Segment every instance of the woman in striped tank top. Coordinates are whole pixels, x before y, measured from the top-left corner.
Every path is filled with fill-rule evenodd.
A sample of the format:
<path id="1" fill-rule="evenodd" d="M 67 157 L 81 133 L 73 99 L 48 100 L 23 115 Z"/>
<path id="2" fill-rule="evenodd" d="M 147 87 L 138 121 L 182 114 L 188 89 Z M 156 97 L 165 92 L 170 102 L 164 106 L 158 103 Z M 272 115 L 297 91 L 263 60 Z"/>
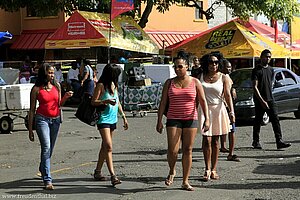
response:
<path id="1" fill-rule="evenodd" d="M 176 77 L 172 79 L 168 79 L 164 85 L 162 96 L 158 112 L 158 116 L 156 130 L 161 134 L 163 129 L 162 117 L 168 102 L 169 105 L 166 124 L 168 145 L 168 151 L 167 156 L 169 167 L 169 174 L 164 182 L 168 187 L 172 184 L 176 173 L 175 167 L 181 140 L 182 142 L 182 162 L 183 172 L 182 189 L 189 191 L 193 191 L 194 189 L 189 183 L 188 179 L 192 163 L 192 150 L 194 141 L 197 133 L 198 123 L 198 102 L 199 102 L 204 112 L 205 120 L 203 124 L 201 125 L 204 131 L 207 131 L 209 126 L 208 109 L 202 86 L 198 79 L 192 77 L 187 74 L 188 62 L 185 57 L 178 57 L 174 59 L 174 65 Z"/>

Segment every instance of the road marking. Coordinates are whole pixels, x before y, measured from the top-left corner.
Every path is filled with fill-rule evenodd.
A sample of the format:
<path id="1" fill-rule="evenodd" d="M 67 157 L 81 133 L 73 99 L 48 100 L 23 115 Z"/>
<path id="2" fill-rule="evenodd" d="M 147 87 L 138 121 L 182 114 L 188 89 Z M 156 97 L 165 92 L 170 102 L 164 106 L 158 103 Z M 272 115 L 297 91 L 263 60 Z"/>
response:
<path id="1" fill-rule="evenodd" d="M 95 163 L 93 162 L 86 162 L 88 163 L 83 163 L 73 167 L 68 167 L 60 169 L 58 169 L 50 172 L 53 174 L 54 173 L 59 173 L 59 172 L 71 170 L 78 167 L 87 166 Z M 40 177 L 41 177 L 41 173 L 39 171 L 36 175 Z"/>

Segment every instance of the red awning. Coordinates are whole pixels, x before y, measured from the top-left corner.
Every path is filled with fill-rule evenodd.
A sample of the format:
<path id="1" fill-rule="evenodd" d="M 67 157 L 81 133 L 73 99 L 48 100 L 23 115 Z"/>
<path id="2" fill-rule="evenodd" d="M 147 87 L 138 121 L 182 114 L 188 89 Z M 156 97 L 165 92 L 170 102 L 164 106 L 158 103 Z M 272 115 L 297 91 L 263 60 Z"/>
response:
<path id="1" fill-rule="evenodd" d="M 184 40 L 189 38 L 200 33 L 201 32 L 189 32 L 165 31 L 154 31 L 146 30 L 146 32 L 149 36 L 159 47 L 161 49 L 167 48 L 169 46 Z"/>
<path id="2" fill-rule="evenodd" d="M 45 49 L 45 41 L 50 35 L 54 33 L 55 30 L 23 30 L 21 34 L 13 44 L 10 49 L 23 50 Z"/>

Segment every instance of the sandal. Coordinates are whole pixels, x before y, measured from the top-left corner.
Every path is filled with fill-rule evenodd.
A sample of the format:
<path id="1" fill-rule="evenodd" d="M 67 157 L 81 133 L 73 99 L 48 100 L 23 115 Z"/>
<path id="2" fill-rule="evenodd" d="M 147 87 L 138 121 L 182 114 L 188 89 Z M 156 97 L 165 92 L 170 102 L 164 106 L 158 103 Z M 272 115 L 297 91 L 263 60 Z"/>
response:
<path id="1" fill-rule="evenodd" d="M 210 180 L 211 174 L 211 170 L 206 170 L 203 176 L 203 181 L 208 182 L 206 181 Z"/>
<path id="2" fill-rule="evenodd" d="M 171 174 L 173 175 L 169 174 L 166 179 L 165 181 L 165 185 L 169 186 L 172 185 L 176 174 Z"/>
<path id="3" fill-rule="evenodd" d="M 220 179 L 220 178 L 216 171 L 211 171 L 211 179 L 217 180 Z"/>
<path id="4" fill-rule="evenodd" d="M 106 181 L 107 180 L 105 176 L 103 176 L 100 170 L 94 170 L 94 174 L 93 177 L 94 175 L 94 180 L 99 181 Z"/>
<path id="5" fill-rule="evenodd" d="M 228 155 L 227 157 L 227 161 L 231 161 L 240 162 L 240 160 L 237 155 Z"/>
<path id="6" fill-rule="evenodd" d="M 229 150 L 226 148 L 220 148 L 220 152 L 225 153 L 229 153 Z"/>
<path id="7" fill-rule="evenodd" d="M 195 189 L 189 184 L 182 184 L 181 187 L 182 190 L 190 191 L 194 191 Z"/>
<path id="8" fill-rule="evenodd" d="M 116 175 L 112 175 L 111 178 L 111 182 L 112 186 L 114 186 L 118 184 L 121 184 L 122 182 Z"/>
<path id="9" fill-rule="evenodd" d="M 54 187 L 52 183 L 45 183 L 44 189 L 47 190 L 54 190 Z"/>

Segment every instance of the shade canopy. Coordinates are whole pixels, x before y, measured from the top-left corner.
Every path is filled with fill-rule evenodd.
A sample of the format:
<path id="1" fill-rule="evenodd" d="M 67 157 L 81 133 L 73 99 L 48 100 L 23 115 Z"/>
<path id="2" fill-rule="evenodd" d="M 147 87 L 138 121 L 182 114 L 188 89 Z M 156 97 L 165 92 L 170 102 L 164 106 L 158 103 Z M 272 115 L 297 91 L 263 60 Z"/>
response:
<path id="1" fill-rule="evenodd" d="M 109 31 L 111 28 L 111 38 L 110 47 L 132 51 L 145 53 L 158 54 L 159 50 L 158 46 L 154 43 L 138 24 L 130 17 L 126 16 L 119 16 L 114 19 L 110 25 L 109 14 L 105 14 L 92 12 L 79 11 L 75 11 L 65 23 L 52 35 L 46 40 L 45 47 L 47 49 L 76 48 L 96 47 L 101 46 L 105 47 L 109 46 Z"/>
<path id="2" fill-rule="evenodd" d="M 177 45 L 172 46 L 167 50 L 171 52 L 172 56 L 176 56 L 177 52 L 180 50 L 184 50 L 200 57 L 208 53 L 216 51 L 220 51 L 226 58 L 248 58 L 259 57 L 261 52 L 265 49 L 269 49 L 272 53 L 272 57 L 277 58 L 285 58 L 289 56 L 289 51 L 283 47 L 258 34 L 255 32 L 248 29 L 237 21 L 233 20 L 228 22 L 201 33 Z"/>
<path id="3" fill-rule="evenodd" d="M 278 33 L 277 44 L 290 50 L 290 57 L 294 59 L 300 59 L 300 40 L 296 40 L 292 42 L 291 41 L 291 35 L 287 33 L 280 31 L 278 31 Z M 275 30 L 274 28 L 264 24 L 252 19 L 249 19 L 249 20 L 245 22 L 241 22 L 244 26 L 250 30 L 255 32 L 267 38 L 272 41 L 275 41 Z M 298 34 L 299 33 L 294 30 L 298 30 L 300 33 L 300 28 L 293 26 L 292 28 L 293 34 L 292 38 L 297 38 Z M 294 17 L 296 19 L 300 21 L 300 18 Z"/>

